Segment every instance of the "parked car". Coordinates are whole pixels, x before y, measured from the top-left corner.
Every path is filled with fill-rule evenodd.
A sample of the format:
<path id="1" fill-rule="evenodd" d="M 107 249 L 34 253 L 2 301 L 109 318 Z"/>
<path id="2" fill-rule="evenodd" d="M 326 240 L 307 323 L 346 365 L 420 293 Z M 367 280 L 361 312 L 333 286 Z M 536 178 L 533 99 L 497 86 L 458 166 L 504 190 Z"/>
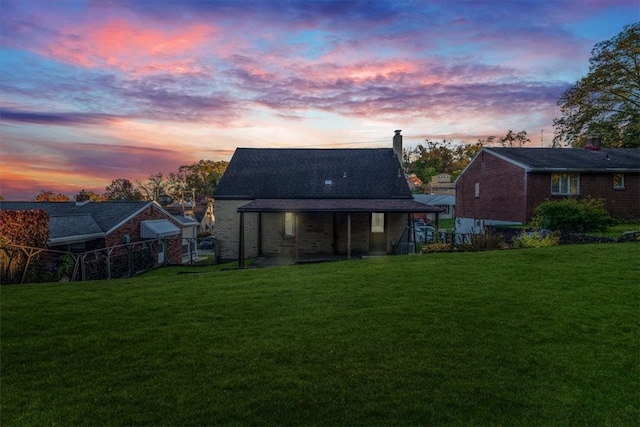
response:
<path id="1" fill-rule="evenodd" d="M 421 225 L 415 227 L 415 238 L 416 242 L 421 243 L 428 243 L 433 241 L 436 234 L 436 230 L 435 227 L 428 225 Z"/>
<path id="2" fill-rule="evenodd" d="M 214 243 L 213 238 L 209 237 L 202 239 L 200 246 L 201 249 L 214 249 Z"/>

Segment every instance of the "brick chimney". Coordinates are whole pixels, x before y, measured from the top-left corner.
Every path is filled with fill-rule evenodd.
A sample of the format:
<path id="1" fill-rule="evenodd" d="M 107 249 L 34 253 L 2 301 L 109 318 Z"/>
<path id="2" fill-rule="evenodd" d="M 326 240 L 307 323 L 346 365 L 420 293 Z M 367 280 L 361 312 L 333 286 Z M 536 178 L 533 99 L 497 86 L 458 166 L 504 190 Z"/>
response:
<path id="1" fill-rule="evenodd" d="M 599 151 L 601 148 L 601 141 L 599 137 L 590 137 L 586 139 L 584 148 L 588 150 Z"/>
<path id="2" fill-rule="evenodd" d="M 397 156 L 400 163 L 401 165 L 402 163 L 402 158 L 403 144 L 402 142 L 403 138 L 401 134 L 401 130 L 395 130 L 395 134 L 393 138 L 393 150 L 396 155 Z"/>

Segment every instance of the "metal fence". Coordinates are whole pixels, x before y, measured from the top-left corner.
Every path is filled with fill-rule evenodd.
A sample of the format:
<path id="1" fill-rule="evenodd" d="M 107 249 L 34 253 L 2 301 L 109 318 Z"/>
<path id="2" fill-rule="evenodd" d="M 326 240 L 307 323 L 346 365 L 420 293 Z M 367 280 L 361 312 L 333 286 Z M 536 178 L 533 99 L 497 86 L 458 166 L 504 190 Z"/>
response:
<path id="1" fill-rule="evenodd" d="M 17 245 L 7 244 L 0 245 L 0 284 L 32 283 L 113 279 L 133 276 L 165 264 L 158 259 L 158 246 L 167 243 L 160 239 L 131 243 L 87 251 L 82 253 L 61 251 Z M 205 250 L 198 251 L 198 239 L 183 239 L 182 264 L 215 264 L 217 257 L 215 247 Z"/>

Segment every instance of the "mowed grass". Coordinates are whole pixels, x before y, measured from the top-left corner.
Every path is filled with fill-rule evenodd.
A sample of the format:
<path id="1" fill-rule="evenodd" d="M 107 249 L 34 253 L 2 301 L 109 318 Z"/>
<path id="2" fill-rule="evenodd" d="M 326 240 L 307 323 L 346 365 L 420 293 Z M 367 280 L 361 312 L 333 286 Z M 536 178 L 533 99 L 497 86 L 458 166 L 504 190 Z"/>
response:
<path id="1" fill-rule="evenodd" d="M 586 245 L 473 253 L 451 253 L 389 257 L 286 267 L 178 274 L 176 268 L 127 280 L 56 284 L 6 286 L 1 288 L 1 426 L 92 425 L 260 425 L 379 426 L 400 425 L 591 425 L 638 425 L 640 393 L 640 244 Z"/>

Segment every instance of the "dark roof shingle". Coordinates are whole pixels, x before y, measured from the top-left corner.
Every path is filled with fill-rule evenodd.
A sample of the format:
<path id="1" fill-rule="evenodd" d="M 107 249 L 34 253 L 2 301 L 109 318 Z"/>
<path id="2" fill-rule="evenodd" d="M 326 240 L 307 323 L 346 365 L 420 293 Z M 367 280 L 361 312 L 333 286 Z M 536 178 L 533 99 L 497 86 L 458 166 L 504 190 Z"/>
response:
<path id="1" fill-rule="evenodd" d="M 485 148 L 484 150 L 523 165 L 533 171 L 558 171 L 562 170 L 581 171 L 636 171 L 640 172 L 640 149 L 634 148 L 624 148 L 596 150 L 560 148 Z"/>
<path id="2" fill-rule="evenodd" d="M 95 224 L 100 227 L 101 231 L 108 232 L 126 219 L 143 209 L 152 202 L 130 202 L 126 201 L 120 202 L 90 202 L 79 206 L 74 202 L 22 202 L 0 201 L 0 210 L 27 210 L 36 209 L 46 211 L 50 217 L 75 217 L 88 216 L 92 217 L 95 223 L 89 227 L 95 232 Z M 73 218 L 66 220 L 71 222 L 65 225 L 66 232 L 71 233 L 73 232 L 72 228 L 76 228 L 76 233 L 85 233 L 87 230 L 87 226 L 81 222 L 73 222 Z M 55 223 L 62 225 L 61 220 Z"/>
<path id="3" fill-rule="evenodd" d="M 215 197 L 221 199 L 274 199 L 278 198 L 291 199 L 307 198 L 314 199 L 339 199 L 343 198 L 360 199 L 412 198 L 411 193 L 393 149 L 261 149 L 239 148 L 235 153 L 216 190 Z"/>

